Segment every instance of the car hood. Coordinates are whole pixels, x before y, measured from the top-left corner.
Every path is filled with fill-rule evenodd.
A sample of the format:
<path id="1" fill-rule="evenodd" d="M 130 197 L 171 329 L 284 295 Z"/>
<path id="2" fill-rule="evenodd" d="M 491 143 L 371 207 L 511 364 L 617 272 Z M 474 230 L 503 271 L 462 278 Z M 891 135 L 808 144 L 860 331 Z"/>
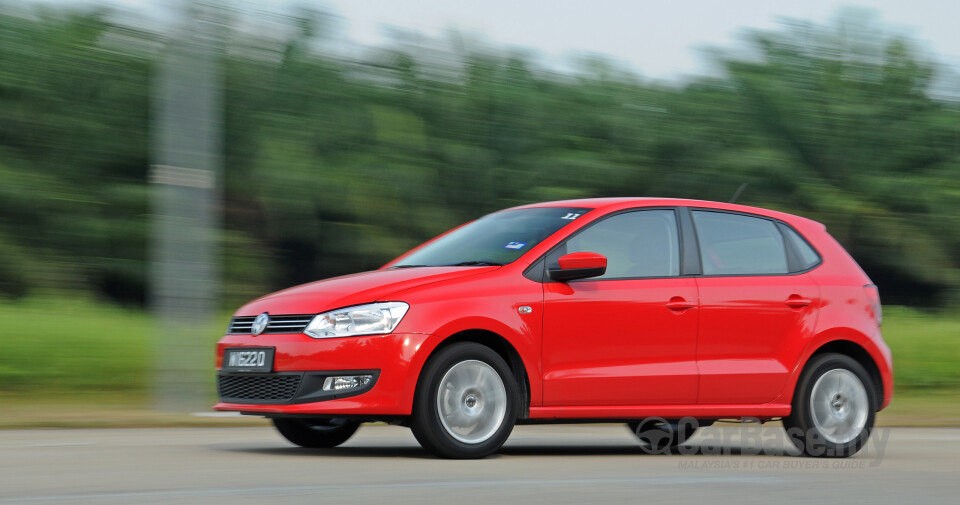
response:
<path id="1" fill-rule="evenodd" d="M 314 314 L 342 307 L 378 301 L 387 301 L 393 293 L 428 284 L 492 271 L 501 268 L 496 266 L 471 266 L 467 267 L 418 267 L 369 271 L 308 283 L 276 292 L 257 299 L 241 307 L 234 315 L 239 316 L 251 316 L 266 312 L 279 315 L 288 314 Z"/>

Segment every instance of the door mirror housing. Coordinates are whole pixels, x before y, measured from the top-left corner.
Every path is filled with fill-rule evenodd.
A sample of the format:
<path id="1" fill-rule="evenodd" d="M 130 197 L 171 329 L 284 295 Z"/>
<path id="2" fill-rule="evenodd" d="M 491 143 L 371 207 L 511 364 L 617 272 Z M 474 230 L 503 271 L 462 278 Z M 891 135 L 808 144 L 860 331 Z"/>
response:
<path id="1" fill-rule="evenodd" d="M 559 268 L 548 268 L 548 275 L 552 280 L 563 282 L 573 280 L 600 276 L 605 273 L 607 266 L 607 258 L 601 254 L 590 252 L 577 252 L 564 255 L 558 258 L 558 262 Z"/>

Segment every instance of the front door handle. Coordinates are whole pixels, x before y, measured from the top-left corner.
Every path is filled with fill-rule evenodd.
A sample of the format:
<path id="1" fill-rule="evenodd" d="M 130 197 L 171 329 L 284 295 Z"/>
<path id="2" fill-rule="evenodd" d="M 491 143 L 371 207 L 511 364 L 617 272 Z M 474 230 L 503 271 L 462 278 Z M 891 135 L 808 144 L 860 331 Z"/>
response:
<path id="1" fill-rule="evenodd" d="M 667 308 L 674 311 L 680 311 L 690 309 L 696 306 L 695 302 L 686 301 L 683 297 L 675 296 L 670 299 L 666 304 Z"/>
<path id="2" fill-rule="evenodd" d="M 797 309 L 802 308 L 808 306 L 812 303 L 812 300 L 805 298 L 801 298 L 795 295 L 785 300 L 785 304 L 790 307 Z"/>

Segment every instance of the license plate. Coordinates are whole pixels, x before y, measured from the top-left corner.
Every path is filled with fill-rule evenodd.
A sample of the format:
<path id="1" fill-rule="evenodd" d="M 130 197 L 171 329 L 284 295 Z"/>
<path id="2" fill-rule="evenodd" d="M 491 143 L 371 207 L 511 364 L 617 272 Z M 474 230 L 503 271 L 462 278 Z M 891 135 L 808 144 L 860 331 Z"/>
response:
<path id="1" fill-rule="evenodd" d="M 246 347 L 244 348 L 228 348 L 224 350 L 223 362 L 221 367 L 222 371 L 239 372 L 272 372 L 274 353 L 274 348 L 258 348 Z"/>

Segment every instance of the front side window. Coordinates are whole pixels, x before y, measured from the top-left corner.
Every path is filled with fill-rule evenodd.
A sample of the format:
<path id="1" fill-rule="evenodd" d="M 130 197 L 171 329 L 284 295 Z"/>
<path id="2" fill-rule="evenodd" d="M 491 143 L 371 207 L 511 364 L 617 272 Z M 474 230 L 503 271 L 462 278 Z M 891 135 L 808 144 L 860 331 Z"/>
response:
<path id="1" fill-rule="evenodd" d="M 676 215 L 673 210 L 642 210 L 615 215 L 593 224 L 569 239 L 549 256 L 547 265 L 556 265 L 559 257 L 565 254 L 577 252 L 593 252 L 607 257 L 607 269 L 605 274 L 590 280 L 606 279 L 679 276 L 680 256 Z"/>
<path id="2" fill-rule="evenodd" d="M 510 263 L 565 226 L 571 224 L 591 210 L 587 208 L 557 207 L 506 210 L 494 213 L 467 224 L 430 243 L 406 257 L 393 268 L 421 266 L 499 265 Z"/>
<path id="3" fill-rule="evenodd" d="M 703 275 L 749 275 L 784 274 L 788 272 L 787 256 L 783 238 L 774 222 L 766 219 L 727 213 L 704 211 L 691 211 L 699 244 L 703 271 Z"/>

